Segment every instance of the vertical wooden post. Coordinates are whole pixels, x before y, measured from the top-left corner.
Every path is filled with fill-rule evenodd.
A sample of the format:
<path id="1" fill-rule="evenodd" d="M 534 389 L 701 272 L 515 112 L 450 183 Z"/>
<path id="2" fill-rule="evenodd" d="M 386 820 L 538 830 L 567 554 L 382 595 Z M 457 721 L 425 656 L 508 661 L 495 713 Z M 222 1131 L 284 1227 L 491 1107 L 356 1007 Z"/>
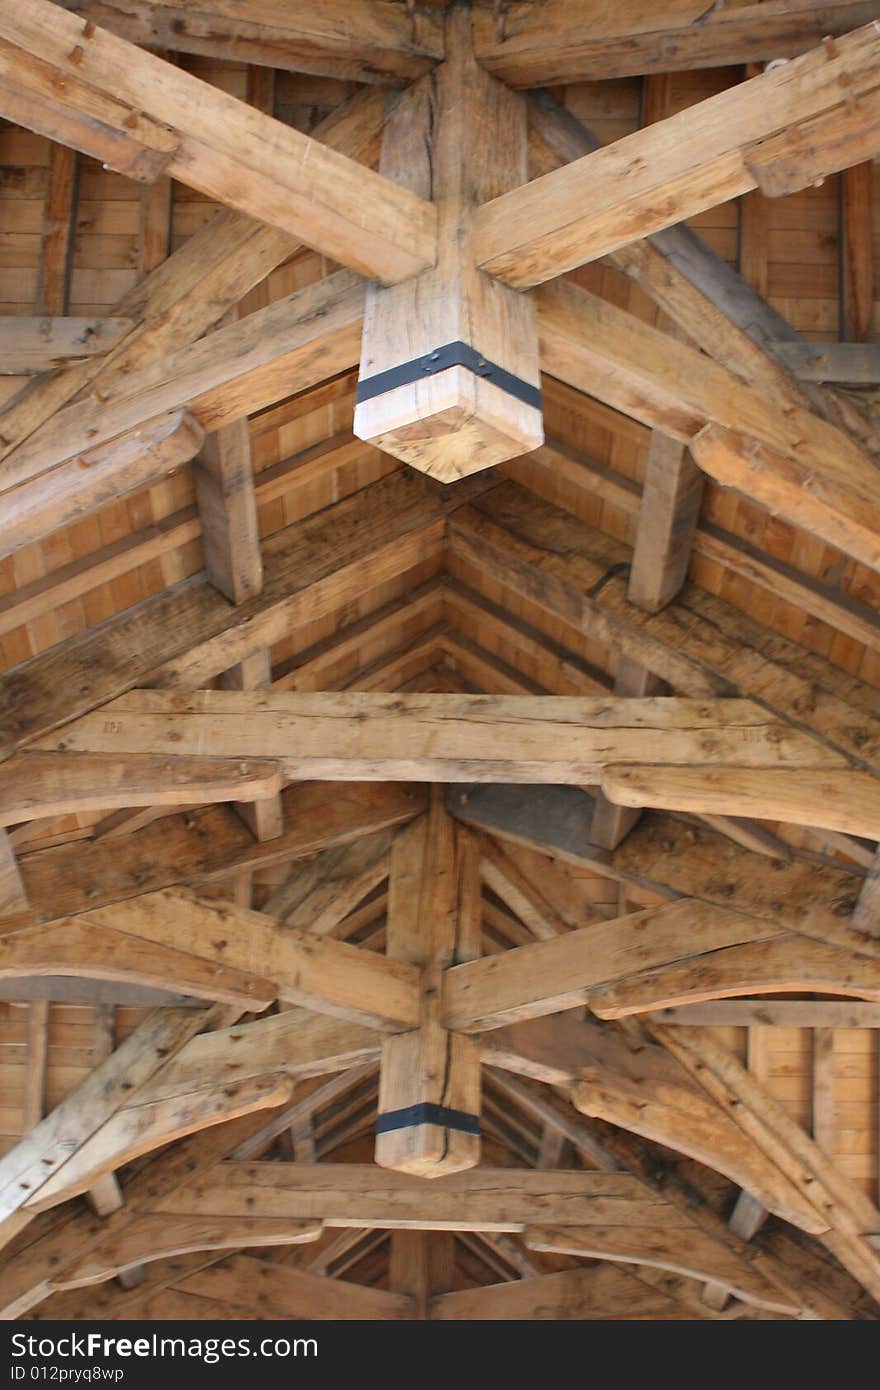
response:
<path id="1" fill-rule="evenodd" d="M 874 166 L 870 161 L 845 169 L 841 176 L 841 336 L 844 341 L 861 342 L 868 341 L 871 335 L 874 303 L 873 196 Z"/>
<path id="2" fill-rule="evenodd" d="M 476 1166 L 480 1155 L 479 1121 L 481 1081 L 480 1049 L 475 1039 L 448 1031 L 441 1023 L 443 973 L 456 960 L 456 944 L 462 913 L 461 877 L 457 865 L 455 826 L 443 807 L 442 788 L 436 787 L 429 813 L 405 828 L 397 837 L 392 850 L 387 927 L 387 954 L 423 968 L 420 1028 L 383 1040 L 375 1161 L 381 1166 L 430 1178 Z"/>
<path id="3" fill-rule="evenodd" d="M 40 269 L 36 313 L 57 316 L 68 313 L 70 277 L 69 271 L 72 254 L 76 217 L 78 174 L 78 155 L 75 150 L 53 143 L 50 148 L 48 183 L 44 211 L 44 222 L 40 256 Z"/>
<path id="4" fill-rule="evenodd" d="M 472 52 L 470 4 L 460 4 L 448 11 L 445 63 L 409 90 L 391 114 L 384 133 L 380 172 L 436 203 L 440 217 L 437 266 L 398 286 L 368 288 L 354 433 L 445 483 L 537 448 L 543 441 L 537 323 L 534 303 L 476 268 L 471 245 L 471 221 L 474 208 L 527 180 L 527 125 L 524 99 L 479 67 Z"/>

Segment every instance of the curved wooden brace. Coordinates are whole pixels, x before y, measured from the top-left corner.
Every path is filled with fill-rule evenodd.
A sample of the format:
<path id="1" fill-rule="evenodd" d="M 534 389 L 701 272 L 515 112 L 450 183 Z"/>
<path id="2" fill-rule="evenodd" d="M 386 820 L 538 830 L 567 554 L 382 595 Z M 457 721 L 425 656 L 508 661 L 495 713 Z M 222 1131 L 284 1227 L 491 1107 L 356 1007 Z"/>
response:
<path id="1" fill-rule="evenodd" d="M 823 1234 L 829 1224 L 755 1144 L 706 1096 L 696 1103 L 697 1094 L 682 1068 L 683 1083 L 679 1095 L 665 1087 L 655 1087 L 650 1081 L 640 1082 L 598 1067 L 586 1067 L 582 1079 L 571 1088 L 571 1101 L 581 1113 L 607 1121 L 686 1155 L 724 1174 L 772 1211 L 812 1234 Z"/>
<path id="2" fill-rule="evenodd" d="M 225 1122 L 257 1110 L 277 1107 L 291 1102 L 294 1082 L 283 1074 L 274 1073 L 260 1077 L 136 1104 L 115 1114 L 62 1165 L 39 1189 L 25 1207 L 34 1214 L 91 1189 L 98 1178 L 121 1167 L 135 1158 L 203 1128 Z"/>
<path id="3" fill-rule="evenodd" d="M 149 756 L 118 757 L 101 754 L 49 753 L 27 750 L 0 765 L 0 827 L 45 817 L 99 810 L 140 806 L 184 806 L 229 801 L 250 801 L 270 797 L 281 791 L 280 766 L 272 761 L 219 759 L 191 757 L 181 759 Z"/>
<path id="4" fill-rule="evenodd" d="M 256 1246 L 294 1245 L 310 1243 L 319 1239 L 323 1229 L 321 1222 L 296 1222 L 268 1217 L 178 1217 L 172 1223 L 162 1214 L 149 1213 L 138 1218 L 118 1234 L 111 1236 L 81 1261 L 67 1269 L 62 1276 L 52 1281 L 52 1289 L 74 1289 L 104 1282 L 135 1266 L 198 1251 L 246 1248 Z"/>
<path id="5" fill-rule="evenodd" d="M 621 765 L 605 767 L 602 778 L 602 790 L 609 800 L 620 806 L 664 809 L 705 814 L 763 818 L 833 830 L 876 840 L 880 838 L 880 780 L 857 770 L 766 769 L 666 766 Z"/>
<path id="6" fill-rule="evenodd" d="M 142 939 L 90 921 L 88 917 L 59 919 L 50 923 L 32 924 L 0 937 L 0 978 L 42 975 L 64 975 L 141 984 L 239 1006 L 242 1010 L 261 1011 L 276 999 L 276 985 L 261 977 L 218 962 L 205 960 L 166 944 Z M 187 940 L 181 933 L 177 940 Z"/>
<path id="7" fill-rule="evenodd" d="M 652 1266 L 686 1276 L 719 1284 L 734 1296 L 755 1306 L 795 1316 L 801 1309 L 758 1272 L 709 1235 L 695 1227 L 680 1229 L 640 1227 L 556 1227 L 534 1226 L 526 1229 L 523 1239 L 527 1248 L 538 1251 Z"/>
<path id="8" fill-rule="evenodd" d="M 849 996 L 874 1001 L 880 1000 L 880 961 L 791 932 L 765 941 L 744 942 L 694 956 L 689 959 L 638 974 L 591 991 L 589 1005 L 597 1016 L 610 1019 L 676 1005 L 732 996 L 782 992 L 810 992 Z"/>

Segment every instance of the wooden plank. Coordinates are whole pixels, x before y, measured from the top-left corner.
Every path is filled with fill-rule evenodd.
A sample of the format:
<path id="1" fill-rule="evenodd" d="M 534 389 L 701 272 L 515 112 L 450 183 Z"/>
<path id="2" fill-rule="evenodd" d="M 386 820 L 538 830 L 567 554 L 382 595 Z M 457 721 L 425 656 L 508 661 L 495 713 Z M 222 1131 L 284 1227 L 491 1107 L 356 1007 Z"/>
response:
<path id="1" fill-rule="evenodd" d="M 281 777 L 277 765 L 252 761 L 224 762 L 208 758 L 172 760 L 145 757 L 122 760 L 101 755 L 85 755 L 71 758 L 61 767 L 56 759 L 38 753 L 25 753 L 0 765 L 0 825 L 11 825 L 40 818 L 106 808 L 142 805 L 189 806 L 250 798 L 256 799 L 277 797 Z"/>
<path id="2" fill-rule="evenodd" d="M 880 1010 L 876 1004 L 852 1001 L 748 999 L 714 1001 L 668 1008 L 651 1015 L 651 1020 L 664 1024 L 688 1026 L 809 1028 L 820 1030 L 880 1028 Z"/>
<path id="3" fill-rule="evenodd" d="M 436 242 L 436 211 L 422 199 L 178 68 L 44 0 L 28 0 L 14 15 L 4 15 L 0 35 L 7 45 L 0 71 L 5 86 L 0 108 L 45 133 L 112 162 L 106 138 L 98 141 L 92 129 L 95 118 L 138 154 L 125 153 L 120 171 L 137 169 L 143 151 L 161 153 L 160 171 L 284 230 L 368 276 L 391 282 L 419 272 L 433 262 Z M 25 110 L 10 98 L 10 89 L 36 104 Z M 74 47 L 82 53 L 74 77 L 67 59 Z M 64 88 L 52 80 L 64 72 Z M 148 181 L 157 165 L 148 166 Z"/>
<path id="4" fill-rule="evenodd" d="M 588 17 L 578 5 L 566 0 L 519 3 L 505 10 L 501 26 L 487 8 L 475 13 L 475 41 L 480 62 L 514 87 L 544 86 L 792 58 L 830 35 L 842 34 L 877 17 L 871 0 L 771 0 L 706 11 L 698 1 L 680 0 L 659 10 L 653 0 L 627 0 Z"/>
<path id="5" fill-rule="evenodd" d="M 420 968 L 420 1016 L 418 1029 L 383 1041 L 375 1156 L 380 1167 L 432 1178 L 473 1168 L 480 1160 L 481 1059 L 478 1044 L 443 1027 L 443 990 L 445 974 L 455 958 L 460 907 L 455 825 L 445 811 L 439 788 L 434 788 L 429 813 L 397 834 L 391 855 L 386 933 L 386 955 Z"/>
<path id="6" fill-rule="evenodd" d="M 473 264 L 472 225 L 481 204 L 527 180 L 526 102 L 480 68 L 472 55 L 470 6 L 455 6 L 446 15 L 446 60 L 433 77 L 423 80 L 405 96 L 385 125 L 380 172 L 438 206 L 438 254 L 436 266 L 400 286 L 367 288 L 358 403 L 355 410 L 354 433 L 445 483 L 531 450 L 544 441 L 540 405 L 513 396 L 496 378 L 500 368 L 536 391 L 540 385 L 536 312 L 532 300 L 489 278 Z M 419 358 L 428 361 L 448 344 L 463 344 L 484 366 L 457 365 L 364 398 L 365 382 Z"/>
<path id="7" fill-rule="evenodd" d="M 43 316 L 0 316 L 0 374 L 17 375 L 43 372 L 68 363 L 83 361 L 106 353 L 133 327 L 130 319 L 115 317 L 57 317 Z"/>
<path id="8" fill-rule="evenodd" d="M 635 240 L 758 186 L 757 161 L 769 160 L 771 169 L 789 154 L 770 142 L 778 132 L 797 131 L 817 115 L 841 136 L 864 129 L 857 100 L 875 95 L 879 36 L 872 23 L 822 47 L 626 137 L 564 169 L 546 175 L 483 206 L 476 218 L 475 251 L 478 265 L 520 289 L 539 284 Z M 818 150 L 815 133 L 805 132 L 813 158 L 800 179 L 789 172 L 785 192 L 853 163 L 851 152 L 834 145 Z M 850 110 L 840 96 L 841 76 L 856 101 Z M 670 198 L 669 187 L 674 180 L 675 194 Z"/>
<path id="9" fill-rule="evenodd" d="M 428 1184 L 421 1178 L 368 1165 L 328 1163 L 312 1165 L 229 1162 L 220 1174 L 192 1183 L 188 1188 L 157 1203 L 155 1209 L 171 1216 L 261 1214 L 273 1203 L 272 1215 L 310 1221 L 319 1208 L 326 1226 L 379 1226 L 395 1229 L 520 1231 L 534 1219 L 537 1202 L 547 1221 L 553 1224 L 637 1224 L 648 1216 L 662 1226 L 681 1227 L 687 1220 L 630 1175 L 479 1167 L 439 1177 Z"/>
<path id="10" fill-rule="evenodd" d="M 576 784 L 599 780 L 606 766 L 625 760 L 685 764 L 700 759 L 711 766 L 761 768 L 769 778 L 775 769 L 846 766 L 845 759 L 748 701 L 704 701 L 669 698 L 625 699 L 544 696 L 394 695 L 355 692 L 331 693 L 201 691 L 188 695 L 143 689 L 129 693 L 36 744 L 42 750 L 172 756 L 276 757 L 288 778 L 395 780 L 416 777 L 442 781 L 495 780 Z"/>
<path id="11" fill-rule="evenodd" d="M 34 977 L 12 977 L 0 981 L 0 1001 L 9 1002 L 46 1001 L 81 1007 L 93 1008 L 97 1006 L 151 1007 L 158 1005 L 170 1005 L 200 1007 L 201 1000 L 149 987 L 129 986 L 116 982 L 60 976 L 38 976 Z"/>
<path id="12" fill-rule="evenodd" d="M 402 11 L 400 5 L 382 0 L 323 0 L 319 8 L 303 0 L 262 0 L 259 10 L 243 14 L 235 0 L 202 0 L 199 24 L 192 24 L 182 0 L 140 0 L 122 5 L 116 0 L 77 0 L 77 12 L 132 42 L 229 61 L 247 62 L 295 72 L 325 75 L 358 82 L 379 83 L 412 79 L 425 73 L 443 54 L 443 29 L 434 10 Z"/>

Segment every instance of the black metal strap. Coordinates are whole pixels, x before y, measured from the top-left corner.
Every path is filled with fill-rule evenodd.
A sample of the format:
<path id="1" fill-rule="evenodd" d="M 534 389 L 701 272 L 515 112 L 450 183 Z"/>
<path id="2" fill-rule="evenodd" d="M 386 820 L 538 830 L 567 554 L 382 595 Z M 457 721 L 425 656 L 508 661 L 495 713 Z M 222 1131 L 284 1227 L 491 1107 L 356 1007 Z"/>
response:
<path id="1" fill-rule="evenodd" d="M 456 340 L 435 349 L 429 353 L 359 381 L 356 396 L 357 403 L 362 403 L 403 385 L 407 385 L 455 366 L 461 366 L 486 379 L 501 390 L 528 405 L 540 410 L 542 405 L 541 389 L 520 378 L 484 357 L 468 344 Z"/>
<path id="2" fill-rule="evenodd" d="M 425 1124 L 433 1125 L 478 1136 L 480 1135 L 480 1121 L 479 1116 L 431 1103 L 421 1103 L 379 1115 L 376 1122 L 376 1133 L 380 1134 Z"/>

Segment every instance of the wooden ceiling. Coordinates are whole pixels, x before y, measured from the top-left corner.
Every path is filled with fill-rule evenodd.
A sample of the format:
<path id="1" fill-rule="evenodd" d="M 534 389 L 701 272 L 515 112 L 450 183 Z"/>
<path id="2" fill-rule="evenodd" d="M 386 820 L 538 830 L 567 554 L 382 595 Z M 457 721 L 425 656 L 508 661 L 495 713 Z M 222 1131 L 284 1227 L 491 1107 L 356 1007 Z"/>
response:
<path id="1" fill-rule="evenodd" d="M 424 4 L 401 0 L 205 0 L 195 9 L 163 0 L 19 0 L 0 9 L 0 855 L 0 1307 L 5 1318 L 876 1319 L 880 1314 L 877 1105 L 880 1013 L 880 521 L 875 476 L 880 448 L 880 2 L 772 0 L 710 9 L 689 0 Z"/>

